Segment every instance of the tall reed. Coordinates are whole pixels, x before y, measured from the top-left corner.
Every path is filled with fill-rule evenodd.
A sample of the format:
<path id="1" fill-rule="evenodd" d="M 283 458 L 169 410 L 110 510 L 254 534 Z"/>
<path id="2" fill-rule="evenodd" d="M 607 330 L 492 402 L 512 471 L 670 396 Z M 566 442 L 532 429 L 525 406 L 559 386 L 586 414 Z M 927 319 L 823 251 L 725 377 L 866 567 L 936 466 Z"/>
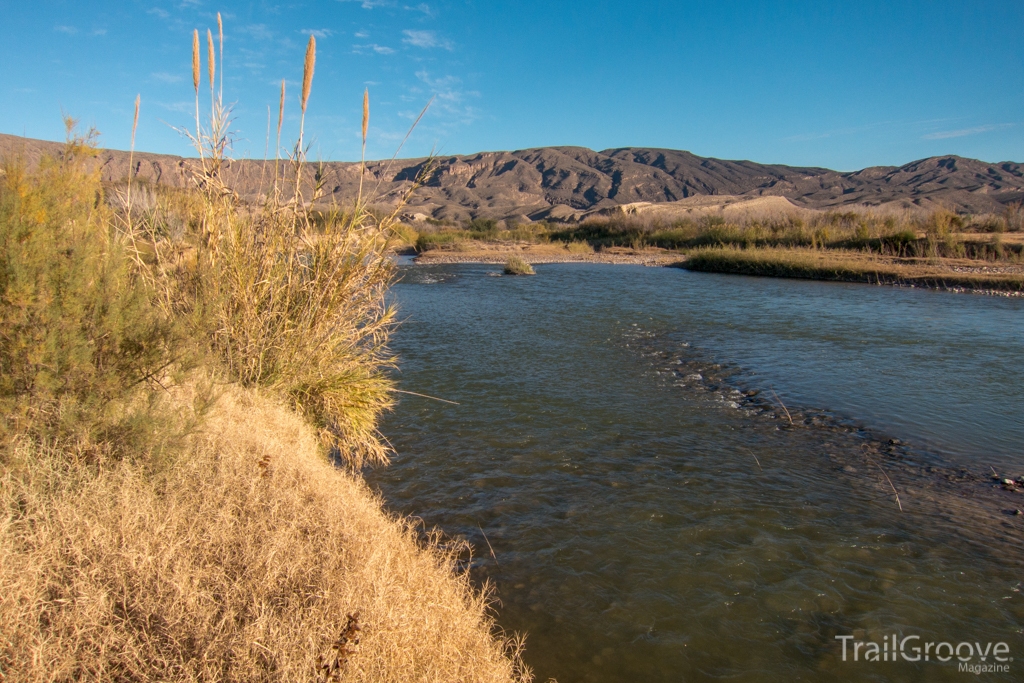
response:
<path id="1" fill-rule="evenodd" d="M 365 175 L 365 155 L 367 135 L 369 119 L 369 104 L 368 89 L 364 89 L 363 105 L 362 112 L 362 124 L 361 128 L 362 134 L 361 160 L 360 167 L 360 176 L 357 203 L 361 203 L 362 199 L 363 183 L 363 179 Z"/>
<path id="2" fill-rule="evenodd" d="M 186 320 L 230 379 L 246 385 L 261 385 L 287 398 L 316 427 L 324 445 L 354 467 L 387 461 L 388 446 L 375 430 L 379 414 L 391 406 L 392 383 L 386 372 L 394 361 L 386 346 L 395 313 L 384 297 L 395 271 L 388 255 L 399 208 L 383 216 L 367 210 L 365 198 L 357 195 L 351 208 L 322 202 L 324 177 L 318 169 L 310 183 L 305 177 L 304 119 L 310 99 L 316 56 L 315 37 L 311 36 L 306 49 L 299 103 L 301 112 L 299 138 L 294 149 L 295 189 L 292 201 L 282 203 L 276 187 L 255 204 L 243 204 L 211 164 L 196 169 L 200 201 L 181 206 L 188 229 L 180 238 L 170 239 L 151 226 L 139 228 L 153 246 L 157 273 L 153 280 L 161 284 L 168 307 Z M 211 158 L 219 158 L 220 143 L 197 127 L 192 137 L 202 143 Z M 278 117 L 278 148 L 283 125 L 285 85 L 282 80 Z M 220 131 L 224 109 L 212 110 L 210 131 Z M 367 134 L 369 107 L 368 92 L 364 92 L 363 136 Z"/>
<path id="3" fill-rule="evenodd" d="M 305 151 L 303 138 L 304 134 L 304 121 L 314 73 L 316 56 L 316 44 L 314 35 L 310 35 L 305 55 L 300 103 L 301 110 L 299 135 L 295 153 L 296 176 L 295 185 L 295 202 L 300 201 L 301 173 L 302 164 L 305 155 Z"/>
<path id="4" fill-rule="evenodd" d="M 194 142 L 201 159 L 203 159 L 203 147 L 201 143 L 201 134 L 199 106 L 200 65 L 199 37 L 198 30 L 194 29 L 193 35 L 192 54 L 192 77 L 195 95 L 195 115 L 196 135 Z"/>

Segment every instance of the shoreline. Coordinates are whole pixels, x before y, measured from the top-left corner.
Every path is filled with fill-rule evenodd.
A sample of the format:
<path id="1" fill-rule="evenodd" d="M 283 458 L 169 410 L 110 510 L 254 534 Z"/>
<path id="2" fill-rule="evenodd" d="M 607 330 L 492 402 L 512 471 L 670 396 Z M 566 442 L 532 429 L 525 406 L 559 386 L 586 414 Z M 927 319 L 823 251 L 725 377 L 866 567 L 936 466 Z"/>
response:
<path id="1" fill-rule="evenodd" d="M 501 265 L 511 256 L 518 256 L 532 265 L 556 263 L 595 263 L 615 265 L 642 265 L 650 267 L 674 267 L 700 272 L 789 279 L 852 283 L 1013 298 L 1024 297 L 1024 289 L 1018 289 L 1004 278 L 1024 273 L 1024 267 L 1017 265 L 1000 266 L 981 262 L 959 262 L 941 267 L 940 271 L 920 264 L 880 258 L 865 258 L 860 254 L 839 254 L 852 262 L 827 265 L 794 261 L 793 254 L 755 253 L 754 258 L 735 257 L 731 253 L 725 258 L 707 258 L 707 251 L 693 255 L 657 249 L 636 250 L 622 247 L 615 247 L 589 253 L 577 253 L 531 246 L 483 248 L 462 251 L 430 250 L 413 256 L 414 264 L 433 265 L 467 263 Z"/>
<path id="2" fill-rule="evenodd" d="M 646 252 L 618 248 L 589 253 L 547 253 L 516 249 L 493 250 L 485 249 L 461 252 L 434 250 L 424 252 L 412 257 L 415 263 L 423 265 L 466 263 L 501 265 L 511 256 L 518 256 L 531 265 L 555 263 L 599 263 L 619 265 L 642 265 L 656 267 L 681 266 L 686 259 L 686 255 L 669 252 Z"/>
<path id="3" fill-rule="evenodd" d="M 771 390 L 745 380 L 741 366 L 712 361 L 687 347 L 672 346 L 659 337 L 653 337 L 639 346 L 652 358 L 651 367 L 672 381 L 679 390 L 718 395 L 725 402 L 746 413 L 751 423 L 773 423 L 778 431 L 804 430 L 849 439 L 846 445 L 826 448 L 821 451 L 836 476 L 855 484 L 873 488 L 881 500 L 891 499 L 901 513 L 923 515 L 942 520 L 964 541 L 987 552 L 1005 553 L 1001 558 L 1017 566 L 1024 565 L 1024 539 L 1020 522 L 1024 509 L 1024 477 L 1011 472 L 985 471 L 979 463 L 964 464 L 955 458 L 867 426 L 856 418 L 845 417 L 827 408 L 795 404 L 785 405 Z"/>

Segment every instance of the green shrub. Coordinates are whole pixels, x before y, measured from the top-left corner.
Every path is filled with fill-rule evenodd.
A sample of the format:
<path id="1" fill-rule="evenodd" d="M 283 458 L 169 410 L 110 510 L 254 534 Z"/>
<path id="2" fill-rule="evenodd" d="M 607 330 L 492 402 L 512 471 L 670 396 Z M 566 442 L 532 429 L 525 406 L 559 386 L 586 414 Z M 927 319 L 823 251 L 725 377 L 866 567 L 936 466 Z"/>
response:
<path id="1" fill-rule="evenodd" d="M 183 360 L 183 352 L 173 319 L 157 305 L 157 294 L 113 225 L 101 191 L 98 170 L 86 171 L 86 160 L 95 155 L 93 131 L 84 137 L 74 135 L 74 121 L 67 119 L 68 140 L 58 158 L 44 158 L 32 173 L 18 160 L 7 159 L 0 181 L 0 431 L 5 438 L 16 432 L 47 438 L 118 442 L 134 430 L 129 405 L 134 391 L 159 382 L 171 365 Z"/>
<path id="2" fill-rule="evenodd" d="M 436 249 L 443 250 L 457 250 L 461 243 L 473 238 L 472 234 L 462 231 L 442 231 L 434 233 L 421 233 L 416 240 L 415 247 L 418 252 L 423 252 Z"/>
<path id="3" fill-rule="evenodd" d="M 471 232 L 476 233 L 492 234 L 497 232 L 497 221 L 492 219 L 475 218 L 468 223 L 466 229 Z"/>
<path id="4" fill-rule="evenodd" d="M 509 257 L 504 266 L 504 273 L 511 275 L 532 275 L 536 272 L 531 265 L 521 257 L 517 255 L 513 255 Z"/>

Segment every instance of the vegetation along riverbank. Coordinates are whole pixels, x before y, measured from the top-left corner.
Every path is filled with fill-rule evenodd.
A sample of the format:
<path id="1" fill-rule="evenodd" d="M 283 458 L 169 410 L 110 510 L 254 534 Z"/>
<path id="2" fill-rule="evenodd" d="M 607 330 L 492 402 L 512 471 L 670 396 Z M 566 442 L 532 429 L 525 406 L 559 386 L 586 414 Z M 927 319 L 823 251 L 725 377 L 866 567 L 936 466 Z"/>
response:
<path id="1" fill-rule="evenodd" d="M 470 262 L 501 263 L 512 253 L 532 263 L 561 262 L 589 262 L 679 265 L 698 271 L 900 285 L 966 291 L 1017 294 L 1024 292 L 1024 234 L 1021 230 L 1021 209 L 1015 204 L 999 215 L 965 216 L 942 209 L 883 211 L 867 208 L 842 212 L 808 210 L 781 212 L 744 209 L 726 203 L 721 208 L 667 220 L 659 217 L 627 216 L 594 218 L 578 224 L 538 223 L 518 226 L 478 220 L 463 226 L 421 226 L 420 231 L 403 225 L 402 237 L 423 263 Z"/>
<path id="2" fill-rule="evenodd" d="M 199 32 L 194 34 L 193 65 L 197 128 L 189 133 L 198 152 L 188 186 L 158 193 L 127 178 L 114 186 L 101 183 L 93 131 L 80 135 L 69 118 L 67 144 L 40 159 L 7 156 L 0 179 L 0 679 L 15 681 L 310 681 L 516 681 L 530 678 L 519 657 L 521 642 L 496 633 L 487 598 L 455 564 L 466 547 L 418 530 L 413 522 L 386 513 L 357 473 L 363 463 L 386 463 L 389 449 L 376 430 L 378 416 L 393 403 L 387 343 L 394 316 L 384 297 L 392 279 L 393 214 L 370 213 L 362 193 L 350 205 L 309 208 L 322 192 L 304 158 L 301 133 L 292 159 L 269 162 L 261 202 L 243 203 L 223 179 L 230 113 L 214 90 L 214 41 L 208 32 L 208 76 L 201 73 Z M 299 105 L 305 114 L 315 63 L 315 40 L 309 39 Z M 209 80 L 213 111 L 208 126 L 198 127 L 202 75 Z M 363 137 L 367 131 L 368 99 L 364 99 Z"/>

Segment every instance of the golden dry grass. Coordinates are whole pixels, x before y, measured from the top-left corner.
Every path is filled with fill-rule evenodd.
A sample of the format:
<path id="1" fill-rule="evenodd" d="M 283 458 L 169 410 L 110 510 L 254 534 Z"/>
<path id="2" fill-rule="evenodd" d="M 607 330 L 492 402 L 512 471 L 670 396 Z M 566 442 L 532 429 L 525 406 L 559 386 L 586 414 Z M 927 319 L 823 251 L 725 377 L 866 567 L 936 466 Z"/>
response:
<path id="1" fill-rule="evenodd" d="M 316 52 L 315 36 L 311 35 L 308 42 L 304 60 L 303 78 L 301 96 L 301 109 L 303 114 L 305 113 L 311 89 L 311 85 L 314 73 L 315 66 Z"/>
<path id="2" fill-rule="evenodd" d="M 5 454 L 0 492 L 0 678 L 9 681 L 305 681 L 326 679 L 324 665 L 340 664 L 337 681 L 527 681 L 515 642 L 494 636 L 486 599 L 452 563 L 460 549 L 434 542 L 423 546 L 412 523 L 389 516 L 361 479 L 333 467 L 320 456 L 315 433 L 293 412 L 256 391 L 227 387 L 207 415 L 202 431 L 188 436 L 180 453 L 166 462 L 93 462 L 60 449 L 37 449 L 27 443 Z M 361 642 L 344 660 L 332 647 L 357 611 Z M 186 411 L 198 394 L 195 382 L 176 388 L 166 408 Z"/>
<path id="3" fill-rule="evenodd" d="M 594 254 L 594 248 L 588 242 L 577 240 L 565 242 L 565 248 L 569 253 L 576 254 Z"/>

